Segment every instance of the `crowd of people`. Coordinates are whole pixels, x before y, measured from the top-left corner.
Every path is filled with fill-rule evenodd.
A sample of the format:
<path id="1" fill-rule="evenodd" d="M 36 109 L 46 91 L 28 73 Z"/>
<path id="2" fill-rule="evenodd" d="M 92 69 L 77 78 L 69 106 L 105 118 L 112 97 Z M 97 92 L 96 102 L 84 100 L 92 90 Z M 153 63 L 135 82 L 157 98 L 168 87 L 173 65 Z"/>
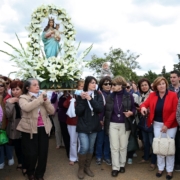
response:
<path id="1" fill-rule="evenodd" d="M 108 64 L 103 64 L 103 68 L 99 82 L 92 75 L 78 81 L 76 90 L 56 91 L 49 93 L 40 90 L 38 79 L 30 78 L 24 81 L 18 79 L 12 80 L 4 76 L 0 76 L 0 130 L 6 132 L 9 142 L 0 144 L 0 169 L 4 169 L 6 158 L 9 166 L 14 165 L 13 149 L 17 159 L 17 170 L 21 170 L 23 175 L 28 177 L 29 180 L 43 180 L 46 169 L 49 141 L 49 136 L 53 127 L 55 130 L 56 148 L 65 147 L 66 153 L 69 160 L 69 165 L 73 166 L 77 161 L 79 166 L 77 174 L 79 179 L 84 179 L 86 173 L 90 177 L 96 176 L 90 168 L 94 154 L 96 159 L 96 164 L 99 165 L 103 162 L 112 167 L 111 176 L 117 177 L 119 173 L 125 173 L 125 169 L 126 163 L 133 164 L 133 157 L 137 156 L 136 151 L 139 147 L 139 141 L 141 141 L 143 146 L 143 154 L 142 159 L 139 164 L 151 163 L 148 170 L 153 171 L 157 168 L 156 177 L 161 177 L 166 168 L 166 179 L 169 180 L 173 178 L 173 170 L 180 171 L 180 99 L 180 72 L 175 70 L 170 73 L 170 86 L 164 77 L 160 76 L 154 80 L 153 85 L 147 78 L 142 78 L 136 83 L 133 81 L 127 81 L 121 76 L 114 77 L 108 68 Z M 175 140 L 175 154 L 164 156 L 153 153 L 152 145 L 154 137 L 159 137 L 160 135 L 165 139 L 167 135 L 171 138 Z"/>

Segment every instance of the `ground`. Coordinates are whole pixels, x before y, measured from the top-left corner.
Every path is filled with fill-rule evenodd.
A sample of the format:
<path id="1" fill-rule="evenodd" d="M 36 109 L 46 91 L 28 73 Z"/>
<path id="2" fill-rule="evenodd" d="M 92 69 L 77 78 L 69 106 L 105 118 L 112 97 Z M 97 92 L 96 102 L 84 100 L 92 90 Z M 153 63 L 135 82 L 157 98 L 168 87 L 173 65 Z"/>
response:
<path id="1" fill-rule="evenodd" d="M 148 171 L 149 164 L 139 164 L 137 163 L 141 160 L 142 152 L 140 149 L 138 152 L 137 150 L 138 157 L 134 158 L 133 160 L 133 164 L 131 165 L 126 165 L 126 172 L 123 174 L 119 173 L 118 177 L 115 178 L 111 176 L 111 166 L 106 165 L 105 163 L 102 163 L 102 165 L 97 165 L 95 162 L 95 158 L 93 158 L 92 165 L 92 169 L 95 175 L 95 177 L 91 178 L 86 175 L 84 179 L 85 180 L 158 180 L 156 179 L 161 180 L 166 179 L 166 173 L 164 172 L 162 177 L 158 179 L 155 175 L 157 168 L 153 171 Z M 47 169 L 44 178 L 46 180 L 78 180 L 77 175 L 78 165 L 77 162 L 74 166 L 70 166 L 68 160 L 66 156 L 65 150 L 64 148 L 56 149 L 55 140 L 54 136 L 50 138 L 49 154 L 48 158 Z M 20 171 L 16 171 L 17 161 L 16 163 L 15 161 L 15 165 L 11 166 L 6 165 L 4 169 L 0 171 L 0 180 L 26 180 L 27 178 L 23 176 L 21 172 Z M 180 178 L 180 172 L 174 172 L 173 177 L 174 175 L 173 180 L 179 180 Z M 16 161 L 16 157 L 15 160 Z"/>

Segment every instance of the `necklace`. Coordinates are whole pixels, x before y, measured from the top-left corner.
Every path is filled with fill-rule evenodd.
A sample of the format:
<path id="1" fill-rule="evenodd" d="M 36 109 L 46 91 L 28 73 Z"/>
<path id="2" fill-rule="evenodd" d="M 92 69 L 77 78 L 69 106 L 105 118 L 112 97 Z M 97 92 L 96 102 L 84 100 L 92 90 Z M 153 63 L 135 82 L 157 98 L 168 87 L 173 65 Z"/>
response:
<path id="1" fill-rule="evenodd" d="M 119 105 L 118 100 L 117 97 L 117 96 L 116 94 L 116 98 L 118 110 L 117 118 L 118 116 L 119 120 L 121 116 L 120 113 L 122 106 L 122 102 L 120 107 Z"/>

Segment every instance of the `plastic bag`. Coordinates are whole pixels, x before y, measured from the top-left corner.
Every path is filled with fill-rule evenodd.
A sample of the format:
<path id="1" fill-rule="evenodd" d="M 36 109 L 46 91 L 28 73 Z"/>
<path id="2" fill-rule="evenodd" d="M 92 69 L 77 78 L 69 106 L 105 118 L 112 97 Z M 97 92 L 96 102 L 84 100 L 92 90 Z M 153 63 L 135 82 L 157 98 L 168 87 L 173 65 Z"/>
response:
<path id="1" fill-rule="evenodd" d="M 70 101 L 70 104 L 68 109 L 66 113 L 70 118 L 76 117 L 75 110 L 75 103 L 76 99 L 74 98 L 73 97 Z"/>
<path id="2" fill-rule="evenodd" d="M 7 134 L 5 130 L 0 130 L 0 145 L 8 143 L 8 139 Z"/>

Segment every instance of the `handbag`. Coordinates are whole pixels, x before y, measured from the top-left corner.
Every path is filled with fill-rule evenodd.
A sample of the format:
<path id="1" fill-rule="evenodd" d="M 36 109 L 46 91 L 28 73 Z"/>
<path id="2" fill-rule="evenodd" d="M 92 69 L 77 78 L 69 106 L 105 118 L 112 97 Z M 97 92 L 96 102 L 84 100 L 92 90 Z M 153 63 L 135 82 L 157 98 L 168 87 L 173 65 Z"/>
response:
<path id="1" fill-rule="evenodd" d="M 0 130 L 0 145 L 2 145 L 8 143 L 8 139 L 7 134 L 5 130 Z"/>
<path id="2" fill-rule="evenodd" d="M 66 113 L 70 118 L 76 117 L 75 110 L 75 103 L 76 99 L 75 98 L 71 98 L 69 107 Z"/>
<path id="3" fill-rule="evenodd" d="M 131 116 L 128 118 L 126 118 L 126 121 L 128 121 L 131 132 L 131 134 L 135 136 L 137 131 L 137 125 L 135 116 Z"/>
<path id="4" fill-rule="evenodd" d="M 162 138 L 162 134 L 161 132 L 160 136 L 153 139 L 153 143 L 152 145 L 153 149 L 153 153 L 158 155 L 167 156 L 174 155 L 175 153 L 175 141 L 172 137 L 171 139 L 167 133 L 166 132 L 167 138 Z"/>
<path id="5" fill-rule="evenodd" d="M 138 142 L 137 137 L 132 134 L 130 134 L 128 142 L 127 152 L 135 151 L 139 149 L 139 145 Z"/>
<path id="6" fill-rule="evenodd" d="M 143 116 L 140 114 L 138 115 L 139 119 L 138 128 L 146 132 L 151 133 L 153 132 L 153 126 L 152 124 L 149 128 L 147 125 L 147 119 L 148 117 Z"/>

